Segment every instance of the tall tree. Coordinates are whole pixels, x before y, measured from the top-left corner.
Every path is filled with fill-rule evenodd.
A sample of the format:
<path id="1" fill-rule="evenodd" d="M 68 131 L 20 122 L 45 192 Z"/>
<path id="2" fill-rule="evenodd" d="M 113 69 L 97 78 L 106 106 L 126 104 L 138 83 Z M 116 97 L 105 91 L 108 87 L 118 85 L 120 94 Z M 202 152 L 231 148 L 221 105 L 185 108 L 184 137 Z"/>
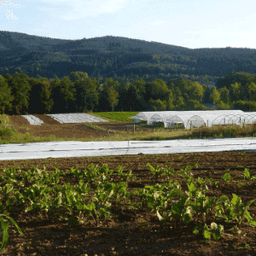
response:
<path id="1" fill-rule="evenodd" d="M 69 78 L 73 83 L 78 80 L 84 80 L 88 78 L 89 77 L 87 73 L 80 71 L 73 71 L 69 74 Z"/>
<path id="2" fill-rule="evenodd" d="M 55 78 L 51 80 L 52 96 L 52 98 L 54 103 L 52 111 L 56 113 L 58 113 L 75 112 L 74 105 L 75 104 L 71 105 L 75 100 L 75 95 L 76 90 L 74 87 L 74 83 L 70 80 L 69 76 L 66 76 L 61 79 L 63 80 L 60 80 L 56 75 Z"/>
<path id="3" fill-rule="evenodd" d="M 114 111 L 114 107 L 118 104 L 118 98 L 119 94 L 115 89 L 111 87 L 108 91 L 108 95 L 109 103 L 112 109 L 112 111 Z"/>
<path id="4" fill-rule="evenodd" d="M 12 106 L 12 102 L 14 98 L 11 94 L 11 90 L 6 81 L 4 77 L 0 75 L 0 108 L 1 113 L 4 114 L 5 110 L 6 109 L 11 110 Z"/>
<path id="5" fill-rule="evenodd" d="M 248 86 L 249 100 L 252 101 L 256 101 L 256 84 L 254 82 L 250 82 Z"/>
<path id="6" fill-rule="evenodd" d="M 75 106 L 77 111 L 87 112 L 89 111 L 93 111 L 98 104 L 99 100 L 98 94 L 99 95 L 98 89 L 99 85 L 99 80 L 95 78 L 94 79 L 90 78 L 80 78 L 82 79 L 75 80 L 74 85 L 75 91 L 76 89 L 75 96 Z"/>
<path id="7" fill-rule="evenodd" d="M 64 98 L 62 94 L 61 93 L 61 80 L 57 77 L 59 76 L 55 76 L 54 78 L 50 80 L 51 90 L 51 97 L 53 101 L 53 104 L 51 112 L 54 113 L 64 113 L 65 111 L 65 103 L 63 99 Z"/>
<path id="8" fill-rule="evenodd" d="M 119 81 L 114 81 L 113 78 L 107 78 L 104 83 L 100 86 L 99 103 L 99 107 L 100 111 L 105 111 L 112 110 L 114 106 L 115 107 L 118 102 L 117 98 L 119 97 L 119 89 L 120 85 Z M 113 106 L 110 104 L 114 104 Z"/>
<path id="9" fill-rule="evenodd" d="M 44 113 L 46 112 L 50 112 L 50 111 L 52 108 L 54 103 L 52 97 L 51 99 L 52 91 L 51 84 L 47 78 L 42 78 L 40 79 L 41 83 L 41 91 L 40 95 L 42 102 L 44 105 Z"/>
<path id="10" fill-rule="evenodd" d="M 29 83 L 29 79 L 27 75 L 24 73 L 20 73 L 16 72 L 12 77 L 10 74 L 6 74 L 6 76 L 5 77 L 11 90 L 12 94 L 14 98 L 12 103 L 15 110 L 16 114 L 20 114 L 20 113 L 24 107 L 28 108 L 29 96 L 29 92 L 31 89 L 31 87 Z"/>
<path id="11" fill-rule="evenodd" d="M 220 92 L 215 88 L 217 87 L 213 87 L 212 94 L 211 92 L 210 98 L 212 102 L 214 105 L 220 101 Z"/>
<path id="12" fill-rule="evenodd" d="M 204 93 L 204 89 L 202 85 L 198 82 L 192 82 L 189 86 L 188 91 L 189 97 L 191 100 L 195 100 L 201 103 L 202 103 L 202 101 Z"/>
<path id="13" fill-rule="evenodd" d="M 241 100 L 241 83 L 236 82 L 233 84 L 231 84 L 230 95 L 231 100 L 232 102 L 235 101 Z"/>
<path id="14" fill-rule="evenodd" d="M 219 90 L 220 94 L 220 100 L 224 102 L 226 104 L 230 104 L 230 92 L 227 88 L 226 86 L 224 87 Z"/>
<path id="15" fill-rule="evenodd" d="M 40 114 L 44 113 L 44 104 L 43 104 L 41 96 L 40 96 L 42 88 L 42 84 L 40 80 L 35 78 L 30 78 L 29 81 L 29 83 L 31 87 L 29 99 L 28 109 L 28 113 L 33 114 Z"/>
<path id="16" fill-rule="evenodd" d="M 64 107 L 65 111 L 70 112 L 74 112 L 75 110 L 74 105 L 75 99 L 76 101 L 75 95 L 76 91 L 74 83 L 72 82 L 68 76 L 66 76 L 62 78 L 60 86 L 61 86 L 61 91 L 62 99 L 63 97 L 65 102 Z"/>

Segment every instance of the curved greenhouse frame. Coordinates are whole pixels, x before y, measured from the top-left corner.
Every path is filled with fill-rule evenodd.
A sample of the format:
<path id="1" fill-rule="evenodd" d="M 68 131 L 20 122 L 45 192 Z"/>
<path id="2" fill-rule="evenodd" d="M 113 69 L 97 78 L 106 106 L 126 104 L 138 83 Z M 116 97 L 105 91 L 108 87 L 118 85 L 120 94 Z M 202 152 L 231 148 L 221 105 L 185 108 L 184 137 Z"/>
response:
<path id="1" fill-rule="evenodd" d="M 205 111 L 164 111 L 142 112 L 138 113 L 137 115 L 130 118 L 139 121 L 146 121 L 148 125 L 153 122 L 163 122 L 165 127 L 172 126 L 176 123 L 183 123 L 185 128 L 190 128 L 190 126 L 199 127 L 203 125 L 210 127 L 215 124 L 219 125 L 220 124 L 233 124 L 231 123 L 239 124 L 240 122 L 249 123 L 253 123 L 256 119 L 256 112 L 252 112 L 246 113 L 241 110 L 207 110 Z M 249 116 L 251 116 L 251 122 L 250 120 Z"/>

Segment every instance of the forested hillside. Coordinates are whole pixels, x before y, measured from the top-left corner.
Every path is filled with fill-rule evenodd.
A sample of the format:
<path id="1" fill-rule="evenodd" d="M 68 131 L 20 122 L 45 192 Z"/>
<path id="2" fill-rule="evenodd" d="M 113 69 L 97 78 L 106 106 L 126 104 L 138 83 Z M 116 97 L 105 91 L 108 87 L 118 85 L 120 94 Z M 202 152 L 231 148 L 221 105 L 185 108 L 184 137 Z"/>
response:
<path id="1" fill-rule="evenodd" d="M 215 48 L 193 49 L 178 46 L 121 37 L 108 36 L 89 39 L 84 38 L 79 40 L 67 40 L 55 39 L 37 36 L 33 36 L 22 33 L 14 32 L 0 31 L 0 74 L 4 75 L 8 73 L 13 75 L 16 72 L 26 73 L 29 77 L 39 78 L 41 76 L 50 79 L 56 76 L 62 78 L 68 75 L 73 71 L 80 71 L 85 72 L 91 77 L 104 79 L 111 77 L 118 79 L 122 78 L 135 79 L 142 78 L 146 81 L 152 81 L 157 78 L 161 78 L 165 81 L 175 78 L 185 78 L 193 81 L 197 81 L 202 84 L 215 85 L 217 79 L 225 76 L 233 72 L 244 72 L 256 74 L 256 50 L 251 49 L 233 48 Z"/>
<path id="2" fill-rule="evenodd" d="M 75 40 L 64 40 L 33 36 L 21 33 L 0 31 L 0 111 L 7 114 L 85 112 L 94 111 L 139 111 L 162 110 L 197 110 L 209 108 L 208 104 L 218 109 L 240 109 L 246 111 L 256 111 L 256 50 L 236 48 L 214 49 L 190 49 L 177 46 L 120 37 L 107 36 L 99 38 Z"/>

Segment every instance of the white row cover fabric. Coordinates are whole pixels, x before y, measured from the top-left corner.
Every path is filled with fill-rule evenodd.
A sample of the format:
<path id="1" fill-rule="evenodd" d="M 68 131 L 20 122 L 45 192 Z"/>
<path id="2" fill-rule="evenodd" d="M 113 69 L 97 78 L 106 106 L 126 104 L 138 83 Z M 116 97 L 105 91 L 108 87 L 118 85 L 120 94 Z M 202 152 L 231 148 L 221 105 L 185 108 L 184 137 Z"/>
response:
<path id="1" fill-rule="evenodd" d="M 141 112 L 135 116 L 130 118 L 137 122 L 142 121 L 147 121 L 148 124 L 156 122 L 163 122 L 165 127 L 173 126 L 176 123 L 183 123 L 185 128 L 186 129 L 191 127 L 189 126 L 198 127 L 205 125 L 212 128 L 212 125 L 238 124 L 237 125 L 247 124 L 251 124 L 256 122 L 256 112 L 244 112 L 241 110 L 209 110 L 205 111 L 163 111 L 145 112 Z"/>
<path id="2" fill-rule="evenodd" d="M 148 154 L 170 154 L 196 152 L 216 152 L 236 150 L 237 151 L 256 151 L 256 138 L 249 137 L 247 138 L 236 138 L 214 139 L 194 139 L 149 141 L 97 141 L 91 142 L 69 141 L 39 142 L 19 144 L 4 144 L 0 146 L 0 160 L 39 159 L 52 158 L 75 157 L 105 156 L 108 155 L 127 155 Z"/>
<path id="3" fill-rule="evenodd" d="M 101 118 L 96 117 L 92 115 L 84 113 L 65 113 L 61 114 L 46 114 L 51 117 L 57 121 L 61 123 L 75 123 L 92 122 L 108 122 L 108 121 Z"/>
<path id="4" fill-rule="evenodd" d="M 42 120 L 32 115 L 21 115 L 28 120 L 31 125 L 40 125 L 44 122 Z"/>

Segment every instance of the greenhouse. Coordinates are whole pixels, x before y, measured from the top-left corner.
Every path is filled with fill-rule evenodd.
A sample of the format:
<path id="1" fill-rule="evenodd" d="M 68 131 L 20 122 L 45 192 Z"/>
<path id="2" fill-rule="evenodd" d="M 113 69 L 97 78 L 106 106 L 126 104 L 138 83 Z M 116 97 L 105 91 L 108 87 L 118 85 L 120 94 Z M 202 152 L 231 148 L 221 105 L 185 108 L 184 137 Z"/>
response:
<path id="1" fill-rule="evenodd" d="M 256 120 L 256 112 L 244 112 L 241 110 L 208 110 L 204 111 L 163 111 L 145 112 L 141 112 L 135 116 L 130 118 L 135 119 L 135 122 L 145 121 L 149 124 L 160 122 L 164 124 L 164 127 L 172 127 L 176 124 L 183 124 L 186 129 L 192 127 L 199 127 L 205 125 L 208 127 L 212 127 L 212 125 L 220 125 L 235 124 L 239 125 L 248 124 L 253 124 Z"/>

